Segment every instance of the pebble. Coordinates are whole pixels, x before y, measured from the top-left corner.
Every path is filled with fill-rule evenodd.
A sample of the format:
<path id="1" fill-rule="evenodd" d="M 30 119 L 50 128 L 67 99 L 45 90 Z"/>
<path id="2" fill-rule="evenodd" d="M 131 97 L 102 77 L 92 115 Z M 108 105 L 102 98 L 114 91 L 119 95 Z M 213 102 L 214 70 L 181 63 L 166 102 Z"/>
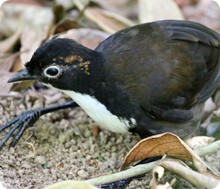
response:
<path id="1" fill-rule="evenodd" d="M 77 172 L 78 176 L 80 176 L 82 178 L 87 178 L 89 175 L 89 173 L 84 170 L 80 170 Z"/>
<path id="2" fill-rule="evenodd" d="M 22 164 L 22 167 L 27 169 L 31 169 L 31 165 L 28 163 L 26 162 Z"/>
<path id="3" fill-rule="evenodd" d="M 205 161 L 210 162 L 211 162 L 215 159 L 213 157 L 207 154 L 206 156 L 205 154 Z"/>
<path id="4" fill-rule="evenodd" d="M 42 165 L 47 163 L 46 158 L 43 156 L 36 156 L 34 161 L 37 163 L 41 164 Z"/>
<path id="5" fill-rule="evenodd" d="M 43 173 L 47 174 L 48 176 L 49 173 L 49 169 L 43 169 Z"/>

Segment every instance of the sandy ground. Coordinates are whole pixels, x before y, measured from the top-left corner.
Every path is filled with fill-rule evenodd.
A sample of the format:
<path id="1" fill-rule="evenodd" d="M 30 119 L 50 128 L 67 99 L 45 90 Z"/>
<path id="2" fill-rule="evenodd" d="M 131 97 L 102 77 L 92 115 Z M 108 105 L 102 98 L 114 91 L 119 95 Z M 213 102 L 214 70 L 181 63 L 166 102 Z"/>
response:
<path id="1" fill-rule="evenodd" d="M 58 181 L 70 179 L 79 180 L 83 180 L 112 173 L 118 171 L 122 162 L 123 158 L 126 154 L 138 141 L 140 137 L 129 135 L 124 135 L 111 133 L 107 131 L 101 131 L 96 139 L 94 136 L 91 129 L 94 124 L 79 107 L 75 109 L 67 109 L 43 116 L 35 125 L 27 130 L 15 148 L 9 148 L 6 146 L 0 153 L 0 180 L 7 189 L 39 189 L 47 185 Z M 47 90 L 41 91 L 41 93 L 37 93 L 30 89 L 22 94 L 22 98 L 7 97 L 1 98 L 0 105 L 0 126 L 15 115 L 21 113 L 27 109 L 41 107 L 44 105 L 50 105 L 64 102 L 63 96 L 55 91 Z M 220 151 L 214 154 L 205 156 L 204 159 L 218 172 L 220 172 Z M 139 181 L 133 180 L 127 188 L 143 189 L 148 187 L 149 180 L 151 177 L 150 173 Z M 178 178 L 174 188 L 195 188 L 179 177 L 170 173 L 166 173 L 166 181 L 170 181 L 174 177 Z M 1 138 L 5 135 L 1 134 Z"/>

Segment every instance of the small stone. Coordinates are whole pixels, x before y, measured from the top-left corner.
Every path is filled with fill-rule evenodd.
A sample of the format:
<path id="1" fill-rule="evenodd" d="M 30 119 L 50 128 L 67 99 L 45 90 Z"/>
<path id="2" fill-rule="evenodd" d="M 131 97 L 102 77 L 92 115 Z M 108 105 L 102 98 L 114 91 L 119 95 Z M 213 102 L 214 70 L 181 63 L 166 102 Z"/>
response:
<path id="1" fill-rule="evenodd" d="M 26 162 L 23 164 L 22 163 L 22 167 L 27 169 L 31 169 L 31 165 Z"/>
<path id="2" fill-rule="evenodd" d="M 57 173 L 56 169 L 51 169 L 50 171 L 53 176 L 56 176 L 57 174 Z"/>
<path id="3" fill-rule="evenodd" d="M 111 152 L 116 152 L 117 150 L 116 146 L 112 146 L 111 148 Z"/>
<path id="4" fill-rule="evenodd" d="M 43 169 L 43 173 L 48 174 L 49 174 L 49 169 Z"/>
<path id="5" fill-rule="evenodd" d="M 87 178 L 89 176 L 88 172 L 87 172 L 84 170 L 80 170 L 77 172 L 78 176 L 80 176 L 82 178 Z"/>
<path id="6" fill-rule="evenodd" d="M 213 157 L 209 155 L 205 155 L 205 161 L 210 162 L 211 162 L 215 159 Z"/>
<path id="7" fill-rule="evenodd" d="M 47 162 L 44 156 L 36 156 L 34 161 L 37 163 L 41 164 L 42 165 L 47 163 Z"/>

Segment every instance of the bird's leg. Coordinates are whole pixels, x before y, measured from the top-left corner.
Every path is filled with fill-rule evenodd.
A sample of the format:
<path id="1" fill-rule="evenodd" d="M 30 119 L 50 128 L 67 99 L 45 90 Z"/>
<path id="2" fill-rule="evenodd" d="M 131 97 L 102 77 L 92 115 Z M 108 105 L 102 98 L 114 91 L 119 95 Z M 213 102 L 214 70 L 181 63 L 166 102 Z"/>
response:
<path id="1" fill-rule="evenodd" d="M 124 189 L 129 185 L 131 181 L 135 179 L 139 179 L 143 178 L 146 174 L 142 174 L 132 177 L 117 181 L 110 183 L 103 184 L 98 186 L 99 188 L 104 189 Z M 135 166 L 142 164 L 144 164 L 156 161 L 161 159 L 163 157 L 159 156 L 154 156 L 156 157 L 147 158 L 141 161 L 134 165 Z"/>
<path id="2" fill-rule="evenodd" d="M 6 128 L 11 127 L 7 134 L 4 137 L 0 142 L 0 151 L 2 148 L 12 135 L 13 137 L 13 139 L 11 143 L 10 142 L 10 146 L 15 146 L 15 145 L 18 141 L 22 135 L 25 130 L 29 127 L 33 126 L 34 124 L 39 118 L 41 116 L 51 112 L 67 108 L 71 108 L 79 106 L 73 101 L 71 101 L 63 104 L 50 107 L 37 109 L 24 112 L 19 115 L 14 117 L 14 118 L 2 126 L 0 128 L 0 133 L 6 129 Z"/>

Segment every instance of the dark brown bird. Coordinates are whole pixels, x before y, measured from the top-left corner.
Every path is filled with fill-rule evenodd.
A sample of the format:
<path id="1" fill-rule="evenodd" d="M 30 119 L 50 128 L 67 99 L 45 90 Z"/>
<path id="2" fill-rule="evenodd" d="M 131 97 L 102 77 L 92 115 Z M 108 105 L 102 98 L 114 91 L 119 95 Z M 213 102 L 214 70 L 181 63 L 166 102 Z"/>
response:
<path id="1" fill-rule="evenodd" d="M 41 115 L 55 110 L 78 105 L 96 122 L 102 127 L 113 132 L 125 133 L 129 132 L 136 133 L 142 137 L 165 132 L 171 132 L 183 137 L 187 136 L 195 130 L 200 122 L 204 103 L 214 92 L 219 83 L 220 71 L 220 35 L 208 28 L 198 23 L 187 21 L 181 21 L 167 20 L 138 25 L 119 31 L 105 40 L 94 50 L 89 49 L 70 39 L 55 39 L 51 40 L 38 49 L 27 64 L 25 69 L 17 73 L 9 82 L 34 79 L 39 81 L 47 85 L 52 86 L 62 91 L 71 97 L 74 101 L 61 106 L 31 111 L 23 114 L 15 118 L 0 129 L 3 130 L 8 127 L 12 127 L 0 145 L 1 148 L 14 132 L 15 137 L 12 143 L 13 146 L 20 137 L 24 130 L 35 122 Z"/>

